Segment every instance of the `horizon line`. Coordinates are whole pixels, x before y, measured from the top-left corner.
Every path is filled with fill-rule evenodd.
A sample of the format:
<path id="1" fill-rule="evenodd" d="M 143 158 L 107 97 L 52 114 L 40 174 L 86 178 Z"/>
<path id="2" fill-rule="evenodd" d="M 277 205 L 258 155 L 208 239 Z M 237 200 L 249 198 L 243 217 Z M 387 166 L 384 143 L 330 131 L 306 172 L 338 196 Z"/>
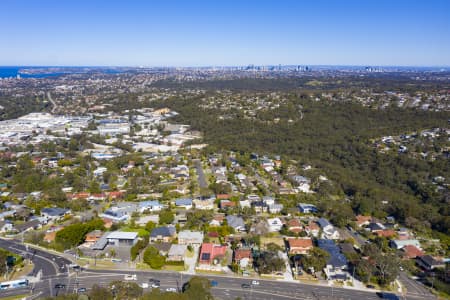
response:
<path id="1" fill-rule="evenodd" d="M 32 64 L 28 65 L 0 65 L 0 67 L 30 67 L 35 68 L 40 67 L 44 68 L 56 67 L 79 68 L 83 67 L 88 68 L 147 68 L 210 68 L 215 67 L 219 68 L 242 67 L 254 66 L 257 67 L 282 67 L 295 66 L 328 67 L 369 67 L 392 68 L 398 67 L 405 68 L 450 68 L 450 65 L 386 65 L 364 64 L 295 64 L 256 64 L 251 63 L 243 65 L 212 65 L 214 64 L 206 65 L 197 65 L 199 66 L 191 65 L 36 65 Z"/>

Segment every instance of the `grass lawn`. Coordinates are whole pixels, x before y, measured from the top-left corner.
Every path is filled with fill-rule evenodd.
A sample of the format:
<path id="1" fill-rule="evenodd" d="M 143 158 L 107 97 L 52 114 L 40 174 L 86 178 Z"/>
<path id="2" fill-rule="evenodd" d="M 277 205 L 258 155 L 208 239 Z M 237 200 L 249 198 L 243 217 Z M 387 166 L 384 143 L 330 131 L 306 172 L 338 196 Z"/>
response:
<path id="1" fill-rule="evenodd" d="M 17 295 L 13 296 L 3 297 L 2 300 L 19 300 L 24 299 L 29 296 L 31 295 L 28 294 L 24 294 L 20 295 Z"/>
<path id="2" fill-rule="evenodd" d="M 12 275 L 9 280 L 15 280 L 27 275 L 32 272 L 34 265 L 32 264 L 24 264 L 26 265 L 22 268 L 16 268 L 15 272 Z"/>
<path id="3" fill-rule="evenodd" d="M 170 271 L 185 271 L 185 267 L 183 266 L 169 265 L 165 265 L 163 268 L 163 270 Z"/>

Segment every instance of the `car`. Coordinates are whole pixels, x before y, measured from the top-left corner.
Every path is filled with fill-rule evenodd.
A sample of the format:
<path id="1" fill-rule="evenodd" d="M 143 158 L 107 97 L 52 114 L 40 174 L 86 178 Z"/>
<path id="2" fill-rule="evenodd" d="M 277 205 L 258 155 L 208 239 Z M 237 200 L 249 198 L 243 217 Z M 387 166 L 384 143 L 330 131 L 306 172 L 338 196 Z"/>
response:
<path id="1" fill-rule="evenodd" d="M 400 271 L 404 271 L 404 269 L 401 265 L 399 268 Z"/>
<path id="2" fill-rule="evenodd" d="M 57 283 L 56 285 L 55 283 L 55 289 L 62 289 L 66 287 L 66 285 L 61 283 Z"/>
<path id="3" fill-rule="evenodd" d="M 177 292 L 177 289 L 172 287 L 168 287 L 170 288 L 166 288 L 166 292 Z"/>
<path id="4" fill-rule="evenodd" d="M 153 288 L 159 288 L 160 287 L 160 283 L 159 282 L 155 282 L 150 286 Z"/>
<path id="5" fill-rule="evenodd" d="M 251 288 L 251 286 L 252 285 L 248 284 L 245 283 L 240 286 L 245 289 Z"/>
<path id="6" fill-rule="evenodd" d="M 127 281 L 136 281 L 137 279 L 137 275 L 135 274 L 127 274 L 124 276 L 124 280 Z"/>
<path id="7" fill-rule="evenodd" d="M 375 293 L 382 299 L 393 300 L 400 300 L 400 299 L 397 295 L 393 293 L 383 292 L 377 292 L 379 293 Z"/>
<path id="8" fill-rule="evenodd" d="M 83 287 L 79 287 L 81 288 L 78 288 L 77 292 L 79 293 L 83 293 L 87 292 L 87 289 Z"/>
<path id="9" fill-rule="evenodd" d="M 149 278 L 148 282 L 149 280 L 149 283 L 160 283 L 160 280 L 159 279 Z"/>
<path id="10" fill-rule="evenodd" d="M 140 286 L 140 287 L 144 289 L 149 288 L 149 284 L 144 282 L 145 283 L 141 283 Z"/>
<path id="11" fill-rule="evenodd" d="M 214 287 L 218 286 L 218 282 L 214 280 L 211 281 L 211 286 Z"/>
<path id="12" fill-rule="evenodd" d="M 365 286 L 368 288 L 373 289 L 376 287 L 373 285 L 369 284 Z"/>
<path id="13" fill-rule="evenodd" d="M 255 280 L 253 280 L 252 283 L 252 285 L 259 285 L 260 284 L 259 281 Z"/>

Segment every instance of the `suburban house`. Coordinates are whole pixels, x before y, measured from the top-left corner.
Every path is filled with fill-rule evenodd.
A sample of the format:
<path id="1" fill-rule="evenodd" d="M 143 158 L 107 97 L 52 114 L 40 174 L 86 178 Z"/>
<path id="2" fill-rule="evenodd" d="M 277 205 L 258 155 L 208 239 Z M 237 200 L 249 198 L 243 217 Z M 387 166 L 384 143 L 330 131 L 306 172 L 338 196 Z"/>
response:
<path id="1" fill-rule="evenodd" d="M 70 210 L 56 207 L 51 207 L 49 208 L 43 208 L 41 211 L 41 216 L 45 218 L 46 218 L 47 221 L 56 221 L 62 219 L 65 215 L 70 214 Z"/>
<path id="2" fill-rule="evenodd" d="M 215 204 L 213 199 L 206 199 L 204 200 L 200 199 L 196 199 L 194 200 L 193 201 L 193 205 L 194 203 L 196 209 L 203 210 L 211 210 L 215 208 Z"/>
<path id="3" fill-rule="evenodd" d="M 89 245 L 93 245 L 103 236 L 103 232 L 100 230 L 94 230 L 86 234 L 85 241 L 86 244 Z"/>
<path id="4" fill-rule="evenodd" d="M 199 264 L 210 265 L 215 264 L 219 261 L 224 258 L 226 253 L 227 247 L 225 246 L 215 244 L 211 243 L 204 243 L 201 245 L 201 249 L 199 259 Z"/>
<path id="5" fill-rule="evenodd" d="M 262 200 L 267 206 L 269 206 L 275 204 L 275 198 L 271 196 L 264 196 Z"/>
<path id="6" fill-rule="evenodd" d="M 10 232 L 14 230 L 14 226 L 12 222 L 6 221 L 0 221 L 0 231 L 1 233 Z"/>
<path id="7" fill-rule="evenodd" d="M 445 266 L 445 264 L 443 260 L 438 260 L 433 257 L 429 255 L 426 255 L 422 256 L 418 256 L 416 259 L 416 261 L 417 265 L 418 265 L 427 271 L 430 271 L 436 268 L 444 268 Z"/>
<path id="8" fill-rule="evenodd" d="M 286 240 L 288 245 L 289 254 L 293 255 L 298 254 L 307 254 L 309 250 L 313 248 L 312 238 L 290 238 Z"/>
<path id="9" fill-rule="evenodd" d="M 406 245 L 401 249 L 403 252 L 403 257 L 409 259 L 413 259 L 419 256 L 422 256 L 426 254 L 420 249 L 413 245 Z"/>
<path id="10" fill-rule="evenodd" d="M 189 198 L 184 198 L 180 199 L 176 199 L 175 201 L 175 205 L 177 208 L 181 208 L 188 209 L 186 210 L 192 209 L 193 205 L 193 200 Z"/>
<path id="11" fill-rule="evenodd" d="M 40 229 L 42 226 L 41 220 L 37 219 L 35 219 L 25 223 L 19 224 L 18 223 L 15 227 L 18 232 L 27 232 L 25 231 Z"/>
<path id="12" fill-rule="evenodd" d="M 138 239 L 137 240 L 138 236 L 137 232 L 126 232 L 116 231 L 109 233 L 106 238 L 108 243 L 108 244 L 116 246 L 132 246 L 136 244 Z"/>
<path id="13" fill-rule="evenodd" d="M 318 212 L 318 209 L 314 205 L 306 203 L 300 203 L 298 206 L 299 209 L 301 213 L 314 213 Z"/>
<path id="14" fill-rule="evenodd" d="M 220 201 L 219 205 L 221 209 L 226 209 L 231 207 L 235 207 L 236 205 L 236 203 L 227 199 L 223 199 L 225 200 L 220 200 Z"/>
<path id="15" fill-rule="evenodd" d="M 163 205 L 158 202 L 160 201 L 155 201 L 151 200 L 149 201 L 145 201 L 139 202 L 139 211 L 142 213 L 146 211 L 153 212 L 158 212 L 162 210 L 163 209 Z"/>
<path id="16" fill-rule="evenodd" d="M 252 250 L 250 249 L 237 249 L 234 251 L 233 260 L 237 265 L 238 263 L 241 268 L 247 268 L 247 267 L 252 265 L 253 258 L 252 255 Z"/>
<path id="17" fill-rule="evenodd" d="M 319 226 L 316 222 L 312 221 L 309 221 L 308 225 L 305 227 L 305 231 L 310 235 L 314 237 L 318 237 L 320 231 L 320 227 Z"/>
<path id="18" fill-rule="evenodd" d="M 245 232 L 246 230 L 245 224 L 243 218 L 238 216 L 230 215 L 226 216 L 227 224 L 233 228 L 236 232 Z"/>
<path id="19" fill-rule="evenodd" d="M 267 220 L 269 227 L 269 231 L 272 232 L 276 232 L 280 231 L 283 225 L 282 220 L 281 222 L 280 218 L 276 217 L 277 218 L 271 218 L 267 219 Z"/>
<path id="20" fill-rule="evenodd" d="M 268 207 L 266 203 L 262 201 L 256 201 L 252 203 L 253 208 L 254 208 L 256 213 L 266 213 L 268 211 Z"/>
<path id="21" fill-rule="evenodd" d="M 366 226 L 366 230 L 367 230 L 373 233 L 385 230 L 386 229 L 384 225 L 378 222 L 371 222 Z"/>
<path id="22" fill-rule="evenodd" d="M 187 249 L 187 245 L 173 244 L 172 244 L 168 252 L 167 260 L 170 261 L 184 261 L 185 256 Z"/>
<path id="23" fill-rule="evenodd" d="M 269 208 L 269 212 L 272 214 L 276 214 L 280 213 L 283 208 L 284 208 L 283 204 L 275 203 L 273 204 L 271 204 L 267 207 Z"/>
<path id="24" fill-rule="evenodd" d="M 347 271 L 346 273 L 347 267 L 347 260 L 345 256 L 341 253 L 339 248 L 333 240 L 325 239 L 318 239 L 318 247 L 326 251 L 331 255 L 327 262 L 324 271 L 326 275 L 328 280 L 346 280 L 348 276 Z"/>
<path id="25" fill-rule="evenodd" d="M 173 244 L 165 242 L 161 242 L 159 243 L 152 243 L 148 245 L 151 246 L 152 246 L 158 250 L 159 254 L 163 256 L 167 256 L 170 249 L 172 245 Z"/>
<path id="26" fill-rule="evenodd" d="M 372 219 L 372 217 L 370 216 L 357 215 L 356 218 L 356 225 L 359 227 L 361 227 L 369 225 Z"/>
<path id="27" fill-rule="evenodd" d="M 301 223 L 298 219 L 290 219 L 286 224 L 286 226 L 287 230 L 295 233 L 299 233 L 299 232 L 303 231 L 303 227 Z"/>
<path id="28" fill-rule="evenodd" d="M 339 239 L 340 236 L 339 233 L 334 227 L 327 219 L 321 218 L 320 217 L 317 222 L 322 230 L 323 231 L 322 236 L 322 238 L 329 239 Z"/>
<path id="29" fill-rule="evenodd" d="M 185 231 L 180 231 L 178 234 L 178 244 L 185 245 L 202 245 L 204 236 L 202 232 L 198 231 L 194 231 L 184 230 Z"/>
<path id="30" fill-rule="evenodd" d="M 421 247 L 420 242 L 417 240 L 414 239 L 410 240 L 391 240 L 390 243 L 389 242 L 391 248 L 394 248 L 398 250 L 403 248 L 408 245 L 412 245 L 420 249 Z"/>
<path id="31" fill-rule="evenodd" d="M 160 227 L 154 228 L 150 234 L 150 242 L 171 242 L 176 236 L 176 230 L 174 226 L 164 226 Z"/>

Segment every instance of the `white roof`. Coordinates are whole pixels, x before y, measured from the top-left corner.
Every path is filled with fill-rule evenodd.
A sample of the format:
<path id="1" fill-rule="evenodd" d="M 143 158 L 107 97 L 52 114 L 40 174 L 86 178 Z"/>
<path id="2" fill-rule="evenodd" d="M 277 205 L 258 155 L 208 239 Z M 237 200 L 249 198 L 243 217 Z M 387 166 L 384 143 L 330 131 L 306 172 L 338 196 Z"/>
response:
<path id="1" fill-rule="evenodd" d="M 133 239 L 133 240 L 137 238 L 138 234 L 135 232 L 128 232 L 114 231 L 116 232 L 111 232 L 107 237 L 107 239 Z"/>

